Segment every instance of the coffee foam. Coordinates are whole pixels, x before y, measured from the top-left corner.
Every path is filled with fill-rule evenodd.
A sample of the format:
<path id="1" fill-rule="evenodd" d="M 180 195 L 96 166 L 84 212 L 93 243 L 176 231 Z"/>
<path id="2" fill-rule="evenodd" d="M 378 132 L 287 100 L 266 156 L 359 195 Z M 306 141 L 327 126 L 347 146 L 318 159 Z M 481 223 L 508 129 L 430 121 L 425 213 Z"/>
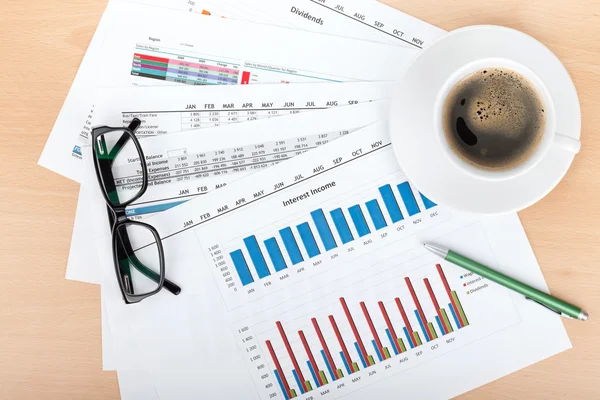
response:
<path id="1" fill-rule="evenodd" d="M 479 88 L 479 93 L 473 93 L 478 97 L 479 101 L 471 101 L 467 114 L 472 116 L 471 121 L 475 124 L 472 128 L 480 131 L 499 130 L 505 131 L 507 135 L 516 135 L 522 128 L 522 122 L 533 119 L 537 120 L 538 113 L 544 109 L 541 103 L 533 104 L 530 99 L 537 98 L 537 93 L 528 82 L 514 72 L 500 69 L 486 69 L 478 72 L 483 87 Z M 461 83 L 464 91 L 466 83 Z"/>

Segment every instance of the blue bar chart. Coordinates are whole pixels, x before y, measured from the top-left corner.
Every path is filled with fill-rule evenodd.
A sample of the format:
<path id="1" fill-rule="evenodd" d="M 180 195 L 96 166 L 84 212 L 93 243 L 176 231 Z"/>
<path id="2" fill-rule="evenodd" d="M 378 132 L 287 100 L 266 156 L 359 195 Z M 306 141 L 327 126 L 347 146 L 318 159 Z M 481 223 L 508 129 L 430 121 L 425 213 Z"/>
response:
<path id="1" fill-rule="evenodd" d="M 436 206 L 436 204 L 421 193 L 413 189 L 408 181 L 397 184 L 386 184 L 377 188 L 378 196 L 362 203 L 353 204 L 328 210 L 321 208 L 311 211 L 304 221 L 278 230 L 276 234 L 260 240 L 254 235 L 243 238 L 243 246 L 230 252 L 229 254 L 242 285 L 245 286 L 284 270 L 293 265 L 297 265 L 378 231 L 417 215 Z M 421 198 L 421 205 L 416 199 Z"/>

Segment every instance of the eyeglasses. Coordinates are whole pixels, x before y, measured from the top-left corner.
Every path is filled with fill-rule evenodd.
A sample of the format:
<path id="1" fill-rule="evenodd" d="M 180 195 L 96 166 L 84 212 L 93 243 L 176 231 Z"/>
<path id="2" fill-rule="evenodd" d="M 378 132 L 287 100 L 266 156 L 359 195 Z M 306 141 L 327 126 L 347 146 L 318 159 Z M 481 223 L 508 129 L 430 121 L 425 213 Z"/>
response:
<path id="1" fill-rule="evenodd" d="M 146 192 L 148 184 L 148 173 L 144 154 L 140 144 L 134 133 L 142 122 L 135 117 L 127 128 L 97 127 L 92 130 L 93 150 L 93 158 L 97 178 L 106 202 L 112 234 L 112 246 L 116 275 L 124 300 L 127 304 L 136 303 L 159 292 L 163 287 L 175 295 L 180 294 L 181 288 L 165 278 L 165 263 L 163 246 L 159 235 L 155 228 L 148 224 L 142 222 L 129 220 L 126 216 L 126 207 L 138 199 Z M 126 158 L 128 171 L 135 171 L 130 177 L 117 179 L 113 170 L 116 160 L 121 152 L 122 158 Z M 141 250 L 134 251 L 130 237 L 141 238 L 149 244 Z"/>

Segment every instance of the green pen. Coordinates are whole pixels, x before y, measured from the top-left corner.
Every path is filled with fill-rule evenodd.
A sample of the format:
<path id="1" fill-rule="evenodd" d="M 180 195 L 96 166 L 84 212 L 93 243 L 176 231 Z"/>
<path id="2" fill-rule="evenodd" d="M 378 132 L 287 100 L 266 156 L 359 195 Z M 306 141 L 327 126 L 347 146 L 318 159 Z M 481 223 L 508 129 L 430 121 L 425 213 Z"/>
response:
<path id="1" fill-rule="evenodd" d="M 525 296 L 526 299 L 537 303 L 566 318 L 578 319 L 584 321 L 588 319 L 588 315 L 582 309 L 516 280 L 512 278 L 446 248 L 431 244 L 423 244 L 426 248 L 435 254 L 452 263 L 476 274 Z"/>

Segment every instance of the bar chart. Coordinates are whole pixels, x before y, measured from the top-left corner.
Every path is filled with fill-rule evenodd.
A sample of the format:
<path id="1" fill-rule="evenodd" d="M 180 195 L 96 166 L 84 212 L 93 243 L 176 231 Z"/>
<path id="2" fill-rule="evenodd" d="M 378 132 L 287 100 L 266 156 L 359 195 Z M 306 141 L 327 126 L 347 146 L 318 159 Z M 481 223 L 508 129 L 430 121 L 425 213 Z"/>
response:
<path id="1" fill-rule="evenodd" d="M 326 210 L 321 207 L 307 213 L 305 221 L 280 228 L 269 237 L 259 238 L 253 235 L 243 238 L 239 248 L 229 251 L 229 256 L 242 286 L 247 286 L 271 275 L 280 272 L 357 240 L 363 240 L 373 233 L 434 208 L 436 204 L 418 191 L 413 190 L 409 182 L 405 181 L 395 185 L 387 184 L 377 187 L 376 197 L 361 203 Z M 416 193 L 417 192 L 422 204 L 417 203 Z"/>
<path id="2" fill-rule="evenodd" d="M 402 365 L 426 352 L 434 352 L 441 345 L 452 343 L 470 327 L 469 310 L 465 308 L 457 291 L 453 289 L 445 269 L 451 268 L 453 282 L 460 278 L 456 267 L 445 267 L 438 263 L 429 263 L 403 275 L 398 275 L 396 282 L 378 295 L 354 293 L 340 296 L 325 306 L 319 302 L 316 309 L 309 312 L 311 305 L 302 308 L 297 317 L 266 321 L 254 327 L 245 326 L 239 330 L 244 333 L 243 345 L 247 356 L 255 359 L 255 353 L 263 355 L 259 370 L 270 368 L 268 372 L 283 398 L 290 399 L 306 395 L 317 389 L 322 395 L 327 388 L 337 389 L 360 380 L 359 376 L 380 374 L 394 365 Z M 261 372 L 262 379 L 266 382 L 266 373 Z"/>
<path id="3" fill-rule="evenodd" d="M 204 334 L 206 346 L 213 348 L 213 360 L 230 353 L 240 358 L 235 368 L 245 367 L 244 379 L 252 381 L 258 399 L 295 399 L 340 398 L 344 396 L 386 398 L 450 397 L 466 389 L 463 384 L 480 373 L 480 365 L 501 369 L 527 354 L 534 345 L 545 355 L 549 341 L 523 338 L 522 332 L 544 332 L 536 326 L 560 325 L 555 316 L 542 314 L 536 306 L 486 279 L 447 262 L 426 249 L 422 243 L 432 243 L 454 249 L 493 268 L 503 267 L 512 256 L 507 239 L 521 230 L 517 216 L 499 220 L 445 210 L 414 188 L 398 165 L 391 147 L 377 137 L 361 136 L 348 135 L 349 145 L 328 153 L 318 148 L 306 154 L 308 162 L 287 161 L 277 170 L 266 171 L 227 187 L 196 210 L 193 220 L 179 219 L 187 232 L 185 246 L 195 250 L 185 261 L 192 266 L 189 283 L 202 296 L 218 299 L 222 311 L 206 306 L 206 313 L 228 322 L 228 332 L 218 332 L 234 341 L 214 349 L 211 329 L 202 317 L 196 320 L 198 335 Z M 520 248 L 531 262 L 531 271 L 511 270 L 525 278 L 538 267 L 527 244 Z M 206 371 L 213 368 L 210 360 L 198 359 Z M 215 285 L 204 291 L 206 281 L 212 277 Z M 355 145 L 352 139 L 365 142 L 363 146 Z M 225 376 L 223 383 L 234 382 Z"/>

